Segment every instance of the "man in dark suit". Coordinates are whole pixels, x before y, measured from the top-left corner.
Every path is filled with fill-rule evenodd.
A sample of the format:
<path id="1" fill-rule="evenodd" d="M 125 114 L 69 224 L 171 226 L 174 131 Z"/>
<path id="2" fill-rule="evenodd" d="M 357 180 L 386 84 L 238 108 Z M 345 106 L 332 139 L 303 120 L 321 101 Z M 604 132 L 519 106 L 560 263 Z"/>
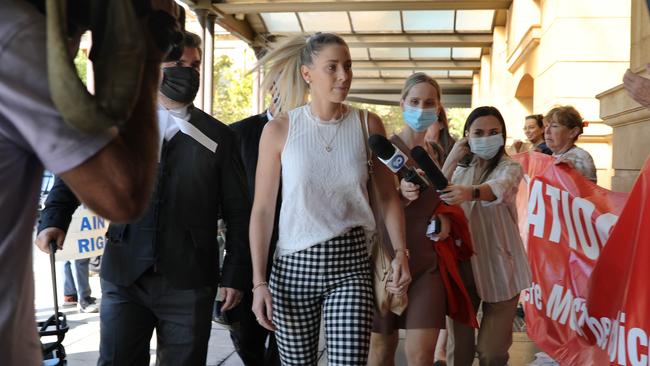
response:
<path id="1" fill-rule="evenodd" d="M 101 269 L 102 298 L 100 319 L 101 325 L 100 357 L 97 365 L 149 365 L 149 342 L 155 328 L 157 336 L 157 365 L 205 365 L 211 326 L 211 313 L 218 282 L 225 294 L 224 311 L 240 303 L 243 291 L 251 282 L 250 254 L 247 235 L 251 203 L 245 188 L 245 177 L 234 133 L 226 126 L 190 104 L 198 91 L 201 54 L 199 37 L 186 32 L 181 59 L 162 63 L 163 76 L 158 97 L 158 120 L 162 144 L 155 188 L 146 212 L 138 221 L 128 224 L 110 224 Z M 226 258 L 220 274 L 216 224 L 221 217 L 227 224 Z"/>
<path id="2" fill-rule="evenodd" d="M 280 366 L 280 361 L 274 334 L 258 324 L 252 309 L 253 295 L 251 291 L 245 291 L 241 304 L 228 312 L 234 313 L 232 317 L 239 320 L 239 326 L 230 329 L 230 335 L 237 352 L 246 366 Z M 235 132 L 238 138 L 242 160 L 247 177 L 250 199 L 253 200 L 255 187 L 255 176 L 258 158 L 260 140 L 263 129 L 267 122 L 273 118 L 274 109 L 272 104 L 265 112 L 247 118 L 230 125 L 231 129 Z M 270 274 L 277 237 L 277 220 L 280 207 L 280 196 L 278 202 L 276 212 L 276 219 L 270 244 L 267 280 Z"/>

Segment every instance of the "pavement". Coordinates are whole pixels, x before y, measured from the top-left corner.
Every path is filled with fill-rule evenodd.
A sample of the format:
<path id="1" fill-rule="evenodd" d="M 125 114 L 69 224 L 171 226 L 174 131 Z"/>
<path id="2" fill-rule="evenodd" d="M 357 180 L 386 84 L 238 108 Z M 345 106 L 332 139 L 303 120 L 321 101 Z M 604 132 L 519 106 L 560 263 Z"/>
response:
<path id="1" fill-rule="evenodd" d="M 99 328 L 99 313 L 89 314 L 79 313 L 76 307 L 65 307 L 59 309 L 66 314 L 70 330 L 66 334 L 63 344 L 67 353 L 68 366 L 88 366 L 97 364 L 100 333 Z M 42 320 L 54 313 L 49 257 L 34 247 L 35 298 L 36 320 Z M 208 350 L 207 365 L 212 366 L 242 366 L 243 364 L 236 353 L 225 328 L 213 322 Z M 525 326 L 520 319 L 515 324 L 514 342 L 510 352 L 510 366 L 538 365 L 558 365 L 551 360 L 541 355 L 536 358 L 535 354 L 539 352 L 535 345 L 522 330 Z M 98 276 L 90 276 L 90 283 L 93 296 L 97 297 L 99 302 L 101 301 L 100 281 Z M 404 333 L 401 333 L 396 358 L 396 366 L 406 365 L 403 348 Z M 327 366 L 327 356 L 322 335 L 319 347 L 319 366 Z M 150 344 L 151 358 L 150 365 L 155 365 L 156 340 L 155 333 Z M 59 304 L 62 304 L 62 294 L 59 294 Z M 473 365 L 479 365 L 476 360 Z M 63 281 L 62 277 L 56 280 Z"/>

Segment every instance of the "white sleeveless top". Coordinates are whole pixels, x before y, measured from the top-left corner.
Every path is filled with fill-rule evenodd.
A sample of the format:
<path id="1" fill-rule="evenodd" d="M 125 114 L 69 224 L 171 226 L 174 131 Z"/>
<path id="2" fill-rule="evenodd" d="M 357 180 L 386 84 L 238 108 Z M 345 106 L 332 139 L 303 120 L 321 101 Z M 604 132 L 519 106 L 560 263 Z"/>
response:
<path id="1" fill-rule="evenodd" d="M 367 189 L 368 174 L 366 152 L 358 109 L 347 106 L 348 111 L 338 124 L 322 123 L 312 116 L 309 104 L 288 112 L 289 128 L 284 148 L 281 155 L 282 175 L 282 203 L 279 221 L 279 238 L 277 244 L 277 254 L 283 256 L 305 249 L 343 234 L 353 227 L 361 226 L 368 230 L 374 230 L 375 224 L 373 214 L 369 204 Z M 326 151 L 326 143 L 332 139 L 331 152 Z"/>

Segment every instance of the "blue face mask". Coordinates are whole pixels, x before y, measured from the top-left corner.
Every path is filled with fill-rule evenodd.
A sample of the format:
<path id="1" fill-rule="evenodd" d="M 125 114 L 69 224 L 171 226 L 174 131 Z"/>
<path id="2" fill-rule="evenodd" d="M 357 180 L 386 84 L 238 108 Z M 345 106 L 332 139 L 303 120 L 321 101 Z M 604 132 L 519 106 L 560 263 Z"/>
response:
<path id="1" fill-rule="evenodd" d="M 422 132 L 439 120 L 438 119 L 437 108 L 432 108 L 422 109 L 404 105 L 404 111 L 402 112 L 404 121 L 406 122 L 409 127 L 418 132 Z"/>

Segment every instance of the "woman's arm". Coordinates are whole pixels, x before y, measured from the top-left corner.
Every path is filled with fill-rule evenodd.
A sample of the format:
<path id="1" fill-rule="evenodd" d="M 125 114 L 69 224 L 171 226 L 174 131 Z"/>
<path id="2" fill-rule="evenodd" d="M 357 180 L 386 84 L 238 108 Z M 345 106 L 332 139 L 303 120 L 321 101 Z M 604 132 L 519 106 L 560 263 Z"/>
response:
<path id="1" fill-rule="evenodd" d="M 374 175 L 375 183 L 379 192 L 379 204 L 381 209 L 389 236 L 395 252 L 395 258 L 392 263 L 393 271 L 393 285 L 389 290 L 397 293 L 406 292 L 406 286 L 411 280 L 408 261 L 405 238 L 405 222 L 402 204 L 394 185 L 394 175 L 373 155 Z M 368 124 L 369 134 L 379 134 L 385 137 L 385 130 L 381 120 L 375 113 L 369 113 L 368 118 Z"/>
<path id="2" fill-rule="evenodd" d="M 462 138 L 455 143 L 444 163 L 442 170 L 443 173 L 448 180 L 451 181 L 454 172 L 457 166 L 459 161 L 465 156 L 471 152 L 469 147 L 467 138 Z"/>
<path id="3" fill-rule="evenodd" d="M 440 198 L 448 204 L 459 204 L 463 202 L 472 200 L 483 201 L 483 206 L 495 205 L 505 201 L 511 201 L 516 199 L 516 193 L 518 189 L 519 183 L 523 177 L 523 172 L 521 167 L 518 163 L 506 158 L 499 163 L 490 175 L 489 179 L 479 185 L 451 185 L 446 189 L 444 194 Z"/>
<path id="4" fill-rule="evenodd" d="M 443 192 L 440 197 L 441 200 L 450 205 L 460 204 L 467 201 L 493 201 L 497 198 L 493 192 L 489 184 L 485 183 L 478 185 L 462 185 L 450 184 Z"/>
<path id="5" fill-rule="evenodd" d="M 275 330 L 272 321 L 271 296 L 266 283 L 266 276 L 269 246 L 273 228 L 277 197 L 280 183 L 281 162 L 280 158 L 287 134 L 288 128 L 288 120 L 285 114 L 277 117 L 265 126 L 260 140 L 258 161 L 256 170 L 255 191 L 253 206 L 251 213 L 249 235 L 251 256 L 253 271 L 253 291 L 254 295 L 253 310 L 260 324 L 270 330 Z"/>

